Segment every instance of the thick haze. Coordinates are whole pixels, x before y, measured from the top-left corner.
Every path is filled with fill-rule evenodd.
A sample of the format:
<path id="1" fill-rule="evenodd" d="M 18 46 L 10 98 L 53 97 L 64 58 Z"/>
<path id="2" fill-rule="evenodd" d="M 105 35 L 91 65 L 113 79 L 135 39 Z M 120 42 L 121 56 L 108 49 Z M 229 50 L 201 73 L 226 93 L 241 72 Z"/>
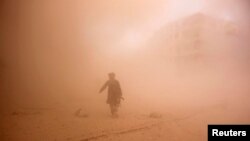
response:
<path id="1" fill-rule="evenodd" d="M 106 94 L 98 94 L 99 89 L 107 79 L 107 73 L 115 72 L 121 84 L 125 99 L 124 106 L 133 111 L 129 106 L 140 108 L 144 110 L 151 109 L 156 111 L 166 107 L 181 109 L 199 107 L 236 101 L 243 112 L 249 116 L 249 111 L 245 109 L 249 92 L 249 69 L 250 21 L 249 17 L 250 3 L 246 0 L 122 0 L 18 0 L 0 0 L 0 21 L 1 33 L 0 48 L 1 108 L 4 112 L 9 108 L 46 107 L 80 107 L 85 104 L 97 108 L 105 106 Z"/>

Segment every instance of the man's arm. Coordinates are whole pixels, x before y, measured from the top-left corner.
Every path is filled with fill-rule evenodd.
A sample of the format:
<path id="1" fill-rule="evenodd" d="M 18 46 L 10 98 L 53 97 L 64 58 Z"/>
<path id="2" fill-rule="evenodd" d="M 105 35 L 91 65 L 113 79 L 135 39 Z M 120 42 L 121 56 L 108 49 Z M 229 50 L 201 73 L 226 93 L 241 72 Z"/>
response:
<path id="1" fill-rule="evenodd" d="M 108 80 L 102 87 L 99 92 L 100 93 L 104 90 L 105 90 L 108 85 Z"/>
<path id="2" fill-rule="evenodd" d="M 124 98 L 122 96 L 122 92 L 121 87 L 119 81 L 118 82 L 119 95 L 122 100 L 124 100 Z"/>
<path id="3" fill-rule="evenodd" d="M 122 92 L 119 81 L 118 83 L 118 87 L 120 96 L 122 96 Z"/>

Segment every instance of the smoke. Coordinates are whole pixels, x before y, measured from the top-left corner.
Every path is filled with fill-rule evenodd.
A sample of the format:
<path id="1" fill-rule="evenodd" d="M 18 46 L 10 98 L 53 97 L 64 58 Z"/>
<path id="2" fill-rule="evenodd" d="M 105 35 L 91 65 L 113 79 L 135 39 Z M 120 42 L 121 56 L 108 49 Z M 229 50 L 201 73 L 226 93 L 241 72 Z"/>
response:
<path id="1" fill-rule="evenodd" d="M 117 73 L 117 78 L 121 83 L 125 99 L 124 103 L 129 110 L 142 109 L 159 110 L 172 109 L 168 112 L 187 109 L 193 110 L 220 104 L 227 104 L 233 101 L 240 101 L 247 97 L 249 77 L 249 31 L 248 2 L 232 0 L 228 1 L 186 1 L 184 6 L 181 1 L 111 1 L 68 1 L 64 0 L 22 1 L 6 1 L 1 2 L 1 40 L 1 71 L 1 107 L 4 111 L 7 107 L 73 107 L 82 106 L 88 102 L 98 108 L 105 102 L 105 95 L 99 95 L 98 90 L 107 78 L 107 73 L 112 72 Z M 198 17 L 188 19 L 199 12 Z M 244 102 L 238 107 L 244 107 Z M 217 27 L 210 27 L 211 23 Z"/>

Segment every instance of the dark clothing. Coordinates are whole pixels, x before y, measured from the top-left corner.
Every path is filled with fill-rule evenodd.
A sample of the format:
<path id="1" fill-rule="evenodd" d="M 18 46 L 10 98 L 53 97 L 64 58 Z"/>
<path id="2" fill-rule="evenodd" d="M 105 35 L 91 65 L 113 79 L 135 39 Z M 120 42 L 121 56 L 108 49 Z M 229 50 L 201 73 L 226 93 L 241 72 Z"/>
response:
<path id="1" fill-rule="evenodd" d="M 120 86 L 119 81 L 114 79 L 115 80 L 108 80 L 103 86 L 100 91 L 102 91 L 108 87 L 108 93 L 107 104 L 116 105 L 117 107 L 120 103 L 120 99 L 122 98 L 122 92 Z"/>

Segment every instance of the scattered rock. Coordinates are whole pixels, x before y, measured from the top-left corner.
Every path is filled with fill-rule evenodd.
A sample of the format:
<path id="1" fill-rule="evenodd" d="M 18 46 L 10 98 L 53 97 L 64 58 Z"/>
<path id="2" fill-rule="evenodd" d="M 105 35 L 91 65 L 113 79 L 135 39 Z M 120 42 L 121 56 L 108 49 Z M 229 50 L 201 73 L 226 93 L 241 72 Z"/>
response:
<path id="1" fill-rule="evenodd" d="M 15 111 L 11 113 L 12 116 L 25 115 L 38 115 L 42 113 L 38 111 Z"/>
<path id="2" fill-rule="evenodd" d="M 81 108 L 79 108 L 75 113 L 74 115 L 77 117 L 86 118 L 88 117 L 88 114 L 84 113 L 83 113 Z"/>
<path id="3" fill-rule="evenodd" d="M 11 115 L 19 115 L 19 113 L 17 112 L 12 112 Z"/>
<path id="4" fill-rule="evenodd" d="M 149 117 L 152 118 L 162 118 L 162 115 L 161 114 L 156 112 L 153 112 L 149 114 Z"/>

